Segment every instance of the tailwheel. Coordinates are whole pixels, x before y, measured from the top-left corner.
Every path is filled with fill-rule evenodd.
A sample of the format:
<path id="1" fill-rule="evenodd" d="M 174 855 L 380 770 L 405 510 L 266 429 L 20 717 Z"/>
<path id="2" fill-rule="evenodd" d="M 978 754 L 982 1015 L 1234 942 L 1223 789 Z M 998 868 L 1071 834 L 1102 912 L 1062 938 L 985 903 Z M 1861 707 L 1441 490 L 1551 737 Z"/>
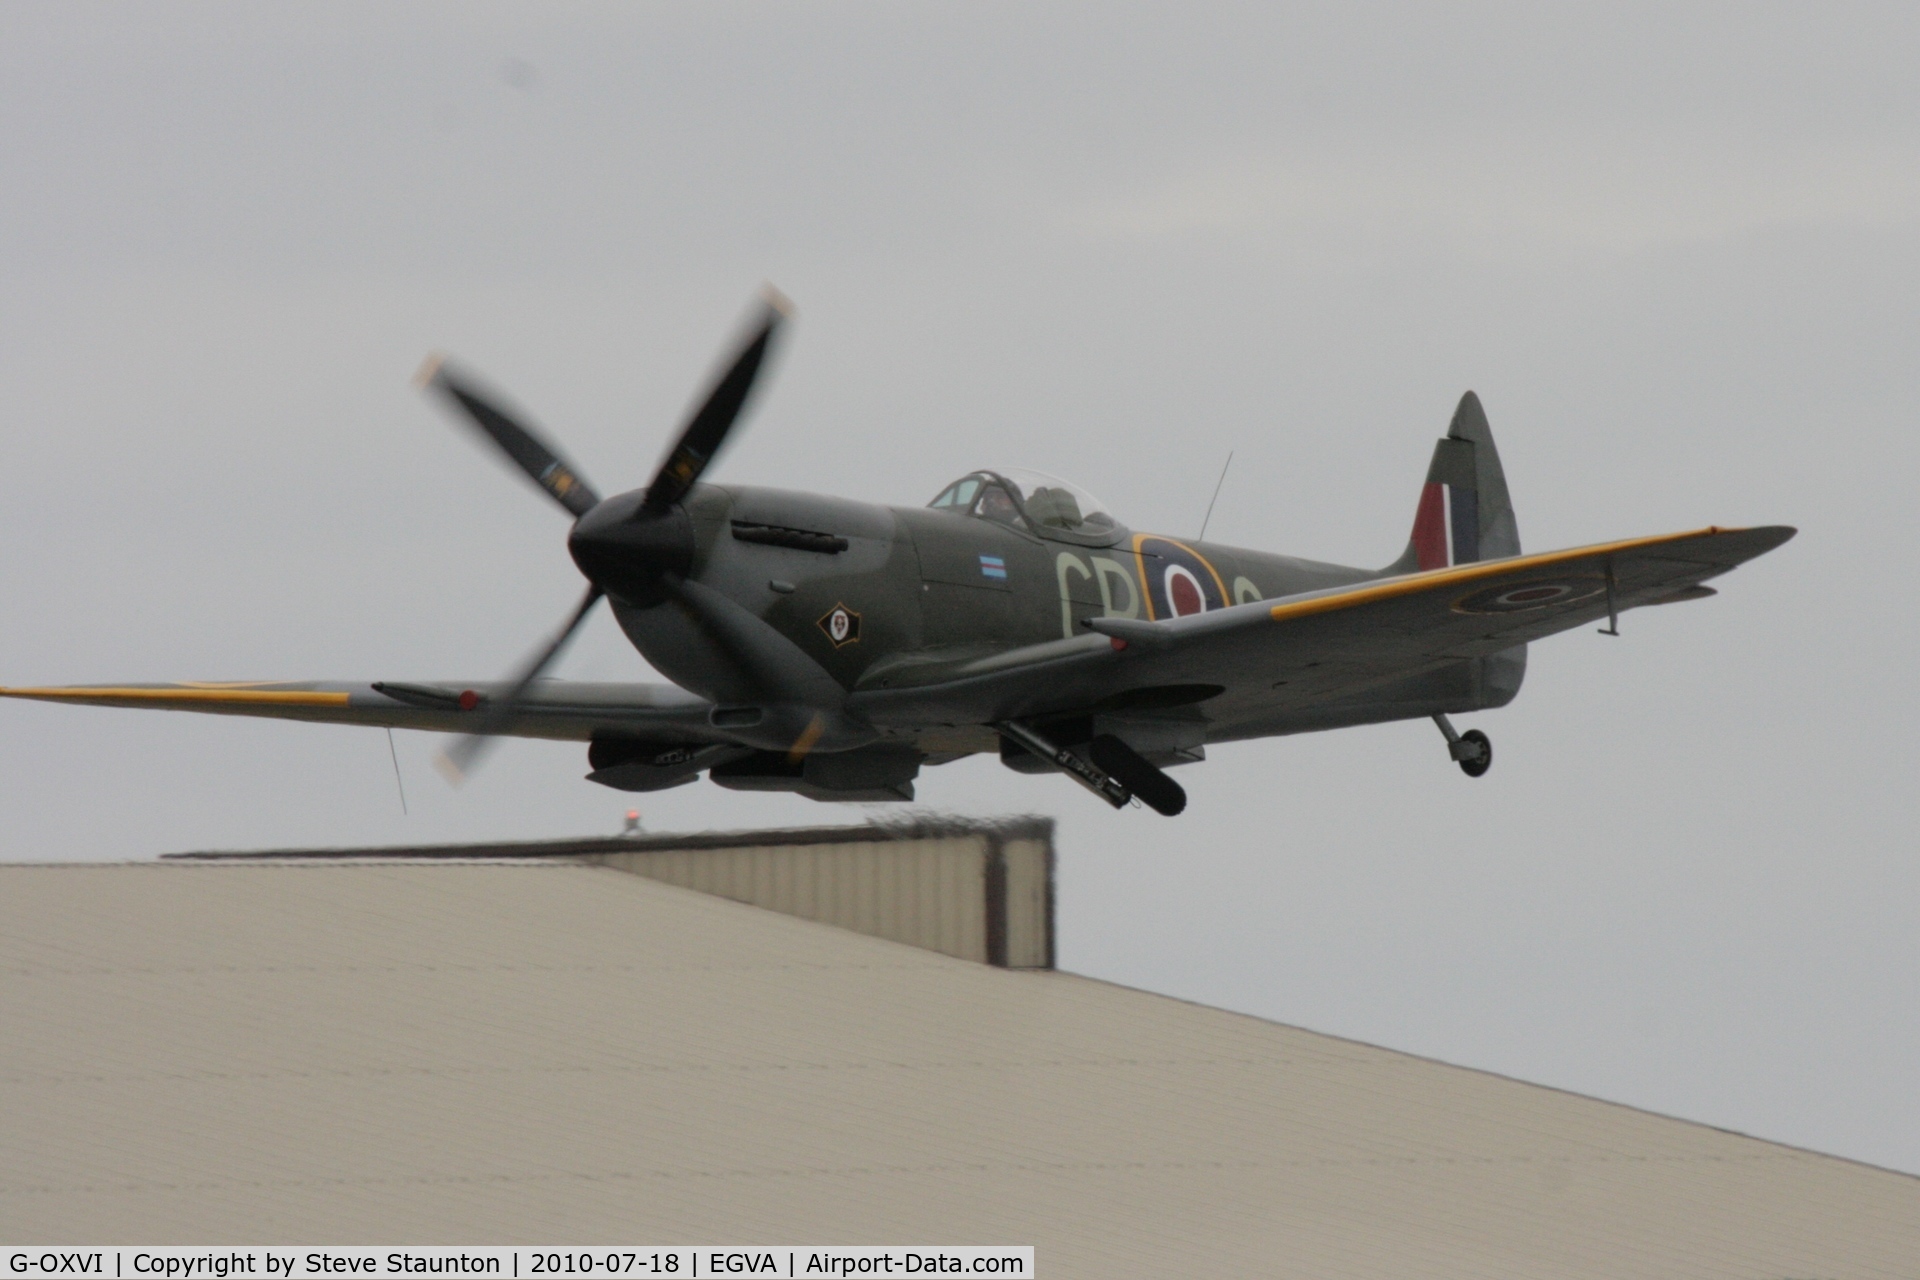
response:
<path id="1" fill-rule="evenodd" d="M 1492 760 L 1492 749 L 1490 739 L 1481 730 L 1468 730 L 1460 736 L 1459 747 L 1472 749 L 1470 754 L 1457 754 L 1456 758 L 1462 771 L 1469 777 L 1480 777 L 1489 770 Z"/>
<path id="2" fill-rule="evenodd" d="M 1435 714 L 1432 718 L 1447 740 L 1449 755 L 1469 777 L 1480 777 L 1489 770 L 1492 760 L 1492 749 L 1490 740 L 1486 734 L 1476 729 L 1461 733 L 1457 732 L 1445 714 Z"/>

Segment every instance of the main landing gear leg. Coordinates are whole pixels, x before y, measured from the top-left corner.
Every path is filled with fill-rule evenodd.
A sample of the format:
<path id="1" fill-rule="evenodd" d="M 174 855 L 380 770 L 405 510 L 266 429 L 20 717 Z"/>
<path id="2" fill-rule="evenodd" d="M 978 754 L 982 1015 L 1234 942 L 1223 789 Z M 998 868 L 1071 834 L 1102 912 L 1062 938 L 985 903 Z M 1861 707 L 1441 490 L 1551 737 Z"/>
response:
<path id="1" fill-rule="evenodd" d="M 1457 762 L 1464 773 L 1471 777 L 1480 777 L 1489 770 L 1492 759 L 1492 747 L 1488 736 L 1476 729 L 1463 734 L 1456 731 L 1445 714 L 1437 713 L 1432 718 L 1447 740 L 1450 757 Z"/>

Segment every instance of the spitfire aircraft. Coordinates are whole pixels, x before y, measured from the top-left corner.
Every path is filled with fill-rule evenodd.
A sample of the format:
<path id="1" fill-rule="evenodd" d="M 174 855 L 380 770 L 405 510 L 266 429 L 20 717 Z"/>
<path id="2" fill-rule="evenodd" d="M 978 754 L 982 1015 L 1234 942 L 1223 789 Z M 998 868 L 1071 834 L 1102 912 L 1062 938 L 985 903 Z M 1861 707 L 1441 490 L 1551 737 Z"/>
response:
<path id="1" fill-rule="evenodd" d="M 1043 474 L 1008 468 L 977 470 L 944 486 L 927 506 L 893 507 L 810 493 L 703 481 L 746 406 L 788 311 L 772 292 L 646 487 L 603 498 L 537 429 L 447 360 L 430 360 L 420 379 L 573 518 L 566 547 L 589 586 L 561 630 L 509 679 L 82 686 L 2 689 L 4 696 L 439 731 L 458 735 L 441 761 L 463 775 L 500 735 L 586 742 L 591 781 L 627 791 L 657 791 L 706 777 L 728 789 L 787 791 L 826 801 L 909 800 L 920 769 L 987 752 L 1018 772 L 1060 772 L 1118 808 L 1136 799 L 1165 815 L 1181 812 L 1187 797 L 1166 768 L 1203 760 L 1208 744 L 1428 717 L 1467 776 L 1486 773 L 1493 749 L 1481 731 L 1456 732 L 1449 716 L 1505 706 L 1520 691 L 1529 641 L 1606 619 L 1611 635 L 1622 611 L 1714 595 L 1705 583 L 1793 537 L 1792 527 L 1713 528 L 1524 555 L 1499 455 L 1477 396 L 1467 392 L 1432 455 L 1404 553 L 1382 569 L 1353 568 L 1132 530 L 1087 491 Z M 629 641 L 671 684 L 569 682 L 542 677 L 603 597 Z"/>

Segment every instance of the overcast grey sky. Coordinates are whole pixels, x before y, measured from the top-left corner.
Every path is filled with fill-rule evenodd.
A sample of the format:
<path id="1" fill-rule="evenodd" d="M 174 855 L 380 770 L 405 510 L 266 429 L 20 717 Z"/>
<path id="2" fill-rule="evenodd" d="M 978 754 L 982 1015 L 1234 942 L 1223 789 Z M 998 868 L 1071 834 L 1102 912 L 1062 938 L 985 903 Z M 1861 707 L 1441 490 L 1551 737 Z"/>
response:
<path id="1" fill-rule="evenodd" d="M 1802 537 L 1724 580 L 1717 600 L 1630 614 L 1617 641 L 1577 632 L 1537 645 L 1519 702 L 1473 720 L 1497 745 L 1489 777 L 1463 779 L 1430 724 L 1404 724 L 1221 748 L 1181 776 L 1193 803 L 1181 819 L 1107 811 L 1068 783 L 973 760 L 922 775 L 922 802 L 961 813 L 1048 812 L 1061 820 L 1063 965 L 1074 970 L 1920 1172 L 1920 858 L 1916 858 L 1916 340 L 1920 334 L 1920 20 L 1912 6 L 989 5 L 85 6 L 0 6 L 0 683 L 266 678 L 479 679 L 503 673 L 558 622 L 579 591 L 559 513 L 472 445 L 407 383 L 426 351 L 449 348 L 535 411 L 604 492 L 638 485 L 762 279 L 796 298 L 800 323 L 750 427 L 713 477 L 915 504 L 976 465 L 1034 465 L 1086 484 L 1135 528 L 1194 533 L 1226 452 L 1237 454 L 1209 532 L 1226 542 L 1378 565 L 1403 547 L 1431 442 L 1468 386 L 1487 404 L 1530 550 L 1721 523 L 1791 522 Z M 579 746 L 512 743 L 458 793 L 428 770 L 434 739 L 397 735 L 413 814 L 401 816 L 383 734 L 208 717 L 0 704 L 0 858 L 101 860 L 181 850 L 611 832 L 630 798 L 586 784 Z M 655 830 L 858 820 L 863 812 L 701 786 L 639 799 Z M 653 678 L 602 612 L 562 666 L 565 677 Z"/>

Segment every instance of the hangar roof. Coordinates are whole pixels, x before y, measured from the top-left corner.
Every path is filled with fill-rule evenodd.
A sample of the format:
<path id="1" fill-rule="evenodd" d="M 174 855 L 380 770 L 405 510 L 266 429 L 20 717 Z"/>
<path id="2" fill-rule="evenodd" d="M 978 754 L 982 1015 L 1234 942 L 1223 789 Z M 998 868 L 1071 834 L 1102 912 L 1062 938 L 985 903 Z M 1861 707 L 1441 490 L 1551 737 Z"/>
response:
<path id="1" fill-rule="evenodd" d="M 1907 1275 L 1920 1251 L 1920 1180 L 1548 1089 L 1061 973 L 998 969 L 720 899 L 601 866 L 495 863 L 147 864 L 0 868 L 0 1238 L 99 1243 L 1033 1243 L 1042 1275 L 1504 1276 Z"/>

